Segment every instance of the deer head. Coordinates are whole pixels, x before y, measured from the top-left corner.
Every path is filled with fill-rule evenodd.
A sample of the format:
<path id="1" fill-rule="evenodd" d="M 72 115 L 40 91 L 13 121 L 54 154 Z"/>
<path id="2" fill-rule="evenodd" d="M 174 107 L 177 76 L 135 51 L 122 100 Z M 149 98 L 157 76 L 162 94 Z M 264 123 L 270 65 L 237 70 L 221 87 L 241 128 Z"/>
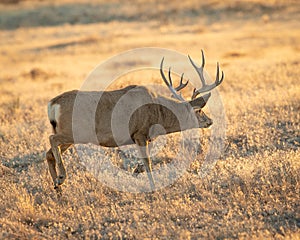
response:
<path id="1" fill-rule="evenodd" d="M 222 70 L 221 79 L 220 74 L 219 63 L 217 63 L 217 69 L 216 78 L 215 82 L 211 84 L 207 84 L 205 80 L 203 72 L 205 64 L 205 59 L 203 50 L 201 50 L 202 56 L 202 63 L 200 67 L 198 67 L 189 55 L 188 57 L 192 65 L 196 71 L 200 79 L 202 85 L 203 86 L 199 89 L 194 88 L 191 100 L 185 100 L 179 92 L 181 90 L 187 86 L 189 82 L 188 79 L 184 84 L 183 81 L 184 72 L 181 76 L 180 83 L 178 87 L 173 87 L 173 83 L 171 77 L 171 68 L 169 68 L 168 75 L 168 81 L 163 71 L 163 67 L 164 57 L 162 60 L 160 66 L 160 71 L 162 78 L 167 86 L 171 92 L 173 97 L 182 102 L 189 105 L 193 108 L 199 124 L 199 128 L 206 128 L 212 125 L 213 122 L 202 110 L 205 106 L 211 95 L 211 93 L 208 93 L 202 96 L 198 96 L 199 94 L 211 91 L 216 87 L 221 84 L 224 78 L 224 74 Z"/>

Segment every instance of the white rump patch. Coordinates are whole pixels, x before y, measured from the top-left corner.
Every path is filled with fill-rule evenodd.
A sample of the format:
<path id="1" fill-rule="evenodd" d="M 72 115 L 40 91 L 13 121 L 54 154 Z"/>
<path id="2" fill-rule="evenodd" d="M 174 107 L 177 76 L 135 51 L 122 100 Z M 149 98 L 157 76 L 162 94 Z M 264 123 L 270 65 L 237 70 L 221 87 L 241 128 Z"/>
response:
<path id="1" fill-rule="evenodd" d="M 58 121 L 60 114 L 60 106 L 61 105 L 57 104 L 52 105 L 50 101 L 48 104 L 48 117 L 50 121 L 56 121 L 54 122 L 58 123 Z"/>

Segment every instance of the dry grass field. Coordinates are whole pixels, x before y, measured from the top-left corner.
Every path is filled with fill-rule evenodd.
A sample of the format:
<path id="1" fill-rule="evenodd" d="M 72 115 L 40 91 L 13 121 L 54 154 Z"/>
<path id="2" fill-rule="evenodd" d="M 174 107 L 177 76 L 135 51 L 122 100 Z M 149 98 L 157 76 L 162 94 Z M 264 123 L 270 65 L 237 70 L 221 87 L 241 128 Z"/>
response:
<path id="1" fill-rule="evenodd" d="M 206 0 L 168 1 L 164 0 L 110 1 L 65 0 L 45 1 L 2 0 L 0 6 L 0 239 L 224 239 L 300 239 L 300 2 L 296 0 Z M 44 156 L 49 147 L 48 137 L 52 132 L 47 117 L 47 102 L 56 95 L 68 90 L 80 88 L 88 73 L 101 62 L 121 52 L 139 47 L 156 47 L 173 49 L 200 60 L 202 48 L 206 54 L 208 73 L 214 74 L 217 60 L 226 74 L 224 82 L 218 89 L 226 112 L 226 146 L 220 159 L 207 176 L 201 178 L 198 173 L 203 161 L 203 155 L 208 144 L 209 130 L 199 130 L 203 136 L 202 143 L 203 153 L 199 152 L 186 173 L 173 184 L 156 192 L 135 194 L 117 191 L 100 182 L 76 160 L 76 155 L 69 151 L 64 154 L 67 176 L 61 199 L 57 199 Z M 158 71 L 128 75 L 119 80 L 117 85 L 141 84 L 149 82 L 162 83 Z M 172 155 L 177 146 L 175 133 L 161 155 L 161 160 L 172 161 Z M 100 156 L 117 164 L 122 160 L 112 150 L 99 147 Z M 153 167 L 159 169 L 159 161 Z"/>

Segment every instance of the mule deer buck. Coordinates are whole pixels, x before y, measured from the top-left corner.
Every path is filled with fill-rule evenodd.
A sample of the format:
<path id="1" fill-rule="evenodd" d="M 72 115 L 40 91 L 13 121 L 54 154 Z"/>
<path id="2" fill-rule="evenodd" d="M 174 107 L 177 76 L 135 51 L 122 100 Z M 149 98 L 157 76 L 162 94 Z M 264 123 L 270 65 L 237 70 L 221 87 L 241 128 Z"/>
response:
<path id="1" fill-rule="evenodd" d="M 100 145 L 106 147 L 116 147 L 131 144 L 137 144 L 141 158 L 149 180 L 151 190 L 155 189 L 154 180 L 152 176 L 151 160 L 149 154 L 149 142 L 159 135 L 177 132 L 193 128 L 208 128 L 213 122 L 202 110 L 211 95 L 211 92 L 202 96 L 198 96 L 199 94 L 210 91 L 222 83 L 224 76 L 223 70 L 220 78 L 219 64 L 217 62 L 217 70 L 215 83 L 207 84 L 204 77 L 204 72 L 205 58 L 202 50 L 202 64 L 199 68 L 189 56 L 188 57 L 192 65 L 198 73 L 202 86 L 200 89 L 194 89 L 191 100 L 187 101 L 178 92 L 188 85 L 188 80 L 184 83 L 182 74 L 179 86 L 174 87 L 172 81 L 170 68 L 168 74 L 168 80 L 165 75 L 163 69 L 164 57 L 160 65 L 160 72 L 163 80 L 172 94 L 172 98 L 157 95 L 144 86 L 131 85 L 119 90 L 109 91 L 81 91 L 75 90 L 63 93 L 51 100 L 48 104 L 48 117 L 53 128 L 54 134 L 49 137 L 51 147 L 46 156 L 50 173 L 54 183 L 54 187 L 59 193 L 61 190 L 60 185 L 65 181 L 66 173 L 62 159 L 62 153 L 66 151 L 72 144 L 79 143 L 91 143 Z M 115 108 L 117 108 L 117 116 L 126 116 L 130 120 L 124 124 L 122 118 L 117 118 L 120 122 L 114 130 L 112 124 Z M 151 131 L 152 127 L 158 124 L 163 127 L 164 131 Z M 76 97 L 79 102 L 76 107 L 80 114 L 74 115 Z M 131 116 L 128 116 L 131 110 Z M 95 107 L 94 111 L 91 106 Z M 121 103 L 121 107 L 117 107 Z M 180 116 L 181 120 L 177 118 Z"/>

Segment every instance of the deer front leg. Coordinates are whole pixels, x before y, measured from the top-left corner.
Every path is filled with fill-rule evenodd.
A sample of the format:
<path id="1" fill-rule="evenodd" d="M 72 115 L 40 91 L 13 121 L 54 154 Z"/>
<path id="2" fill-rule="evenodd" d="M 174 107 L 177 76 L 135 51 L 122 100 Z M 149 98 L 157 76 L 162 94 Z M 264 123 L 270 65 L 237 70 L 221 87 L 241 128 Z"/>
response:
<path id="1" fill-rule="evenodd" d="M 66 173 L 62 160 L 61 154 L 71 145 L 70 141 L 71 140 L 66 137 L 62 135 L 56 134 L 58 135 L 51 135 L 49 138 L 51 146 L 52 153 L 54 157 L 54 162 L 55 163 L 51 162 L 49 168 L 52 178 L 56 177 L 57 178 L 53 179 L 55 188 L 58 188 L 64 181 L 66 177 Z M 54 167 L 56 162 L 58 173 L 58 175 L 57 175 L 55 167 L 53 171 L 53 166 L 54 164 Z M 49 165 L 49 160 L 48 163 Z"/>
<path id="2" fill-rule="evenodd" d="M 138 148 L 146 170 L 148 177 L 151 189 L 153 191 L 155 190 L 155 186 L 154 181 L 152 174 L 152 167 L 151 160 L 149 155 L 149 151 L 148 142 L 144 136 L 136 136 L 134 139 L 136 144 L 138 145 Z"/>

